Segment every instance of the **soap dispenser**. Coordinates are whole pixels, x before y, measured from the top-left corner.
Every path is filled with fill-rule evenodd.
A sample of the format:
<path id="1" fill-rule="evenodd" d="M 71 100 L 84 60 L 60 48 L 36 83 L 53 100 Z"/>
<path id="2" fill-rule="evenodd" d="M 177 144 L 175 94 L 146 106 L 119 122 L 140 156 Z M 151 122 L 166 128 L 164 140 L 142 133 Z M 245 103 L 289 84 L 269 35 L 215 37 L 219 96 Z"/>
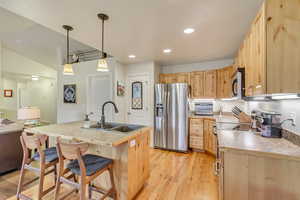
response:
<path id="1" fill-rule="evenodd" d="M 90 128 L 91 126 L 91 122 L 89 118 L 89 116 L 93 114 L 92 112 L 89 114 L 85 114 L 85 118 L 83 126 L 85 128 Z"/>

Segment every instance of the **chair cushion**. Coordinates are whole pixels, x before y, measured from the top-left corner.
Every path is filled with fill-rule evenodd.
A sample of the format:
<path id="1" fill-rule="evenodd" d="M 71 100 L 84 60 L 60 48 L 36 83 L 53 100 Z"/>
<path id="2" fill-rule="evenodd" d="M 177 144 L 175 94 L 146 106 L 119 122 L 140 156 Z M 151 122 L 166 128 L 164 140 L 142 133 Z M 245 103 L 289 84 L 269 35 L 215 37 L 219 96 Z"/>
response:
<path id="1" fill-rule="evenodd" d="M 44 150 L 45 156 L 45 160 L 46 162 L 50 162 L 54 161 L 58 159 L 58 155 L 57 152 L 56 147 L 50 147 L 52 148 L 48 148 Z M 38 152 L 36 152 L 33 157 L 34 160 L 40 160 L 40 156 Z"/>
<path id="2" fill-rule="evenodd" d="M 93 174 L 102 169 L 106 167 L 113 162 L 111 159 L 110 159 L 95 155 L 87 154 L 88 155 L 84 155 L 82 158 L 85 164 L 86 170 L 86 175 L 89 176 L 93 175 Z M 80 167 L 79 164 L 78 160 L 74 160 L 69 163 L 68 162 L 67 168 L 71 170 L 71 172 L 77 175 L 81 175 Z"/>

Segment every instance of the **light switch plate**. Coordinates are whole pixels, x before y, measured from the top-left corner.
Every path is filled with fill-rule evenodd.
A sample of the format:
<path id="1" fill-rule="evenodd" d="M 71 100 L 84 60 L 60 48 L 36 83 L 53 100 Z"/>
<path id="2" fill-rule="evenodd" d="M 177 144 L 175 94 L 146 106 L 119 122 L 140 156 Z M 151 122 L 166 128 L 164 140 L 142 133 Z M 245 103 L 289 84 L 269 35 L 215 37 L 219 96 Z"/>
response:
<path id="1" fill-rule="evenodd" d="M 130 147 L 134 147 L 136 144 L 136 140 L 131 140 L 130 143 Z"/>

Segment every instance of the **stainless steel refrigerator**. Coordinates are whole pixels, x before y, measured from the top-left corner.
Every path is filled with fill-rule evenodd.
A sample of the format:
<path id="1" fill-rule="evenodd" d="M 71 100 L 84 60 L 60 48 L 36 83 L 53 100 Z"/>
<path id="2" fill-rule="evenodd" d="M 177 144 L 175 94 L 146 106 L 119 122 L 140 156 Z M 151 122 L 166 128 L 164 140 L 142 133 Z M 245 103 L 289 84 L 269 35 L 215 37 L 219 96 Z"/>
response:
<path id="1" fill-rule="evenodd" d="M 185 152 L 188 150 L 188 89 L 188 85 L 183 83 L 178 83 L 174 84 L 155 84 L 155 117 L 154 122 L 155 126 L 154 133 L 154 147 L 164 149 Z"/>

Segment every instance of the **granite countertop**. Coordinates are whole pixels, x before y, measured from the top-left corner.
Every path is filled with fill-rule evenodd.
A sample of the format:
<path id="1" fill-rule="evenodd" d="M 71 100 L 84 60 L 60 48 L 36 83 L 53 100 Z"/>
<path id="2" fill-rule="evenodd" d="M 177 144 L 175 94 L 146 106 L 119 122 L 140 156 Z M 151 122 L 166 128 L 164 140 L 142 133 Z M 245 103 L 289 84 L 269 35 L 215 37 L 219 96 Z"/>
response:
<path id="1" fill-rule="evenodd" d="M 189 118 L 194 118 L 205 119 L 214 120 L 218 123 L 239 123 L 238 119 L 236 118 L 231 114 L 227 113 L 220 116 L 219 114 L 211 115 L 212 116 L 207 116 L 195 115 L 194 113 L 190 113 L 189 116 Z"/>
<path id="2" fill-rule="evenodd" d="M 92 144 L 110 146 L 117 146 L 124 143 L 133 138 L 137 136 L 140 132 L 152 128 L 146 127 L 133 131 L 127 133 L 123 133 L 115 131 L 107 131 L 99 129 L 88 129 L 82 128 L 84 121 L 75 122 L 59 124 L 55 124 L 47 126 L 37 127 L 24 130 L 29 133 L 38 134 L 43 134 L 54 137 L 60 137 L 63 139 L 71 140 L 74 139 L 78 140 Z"/>
<path id="3" fill-rule="evenodd" d="M 258 133 L 253 132 L 249 131 L 238 131 L 222 130 L 218 130 L 218 137 L 219 147 L 221 151 L 231 150 L 246 151 L 249 153 L 262 154 L 272 156 L 282 157 L 295 160 L 300 160 L 300 147 L 294 144 L 283 138 L 277 139 L 279 138 L 267 138 L 263 137 Z"/>
<path id="4" fill-rule="evenodd" d="M 0 125 L 0 134 L 4 134 L 12 132 L 21 131 L 23 130 L 24 125 L 20 123 L 12 123 L 14 124 L 4 125 Z"/>

